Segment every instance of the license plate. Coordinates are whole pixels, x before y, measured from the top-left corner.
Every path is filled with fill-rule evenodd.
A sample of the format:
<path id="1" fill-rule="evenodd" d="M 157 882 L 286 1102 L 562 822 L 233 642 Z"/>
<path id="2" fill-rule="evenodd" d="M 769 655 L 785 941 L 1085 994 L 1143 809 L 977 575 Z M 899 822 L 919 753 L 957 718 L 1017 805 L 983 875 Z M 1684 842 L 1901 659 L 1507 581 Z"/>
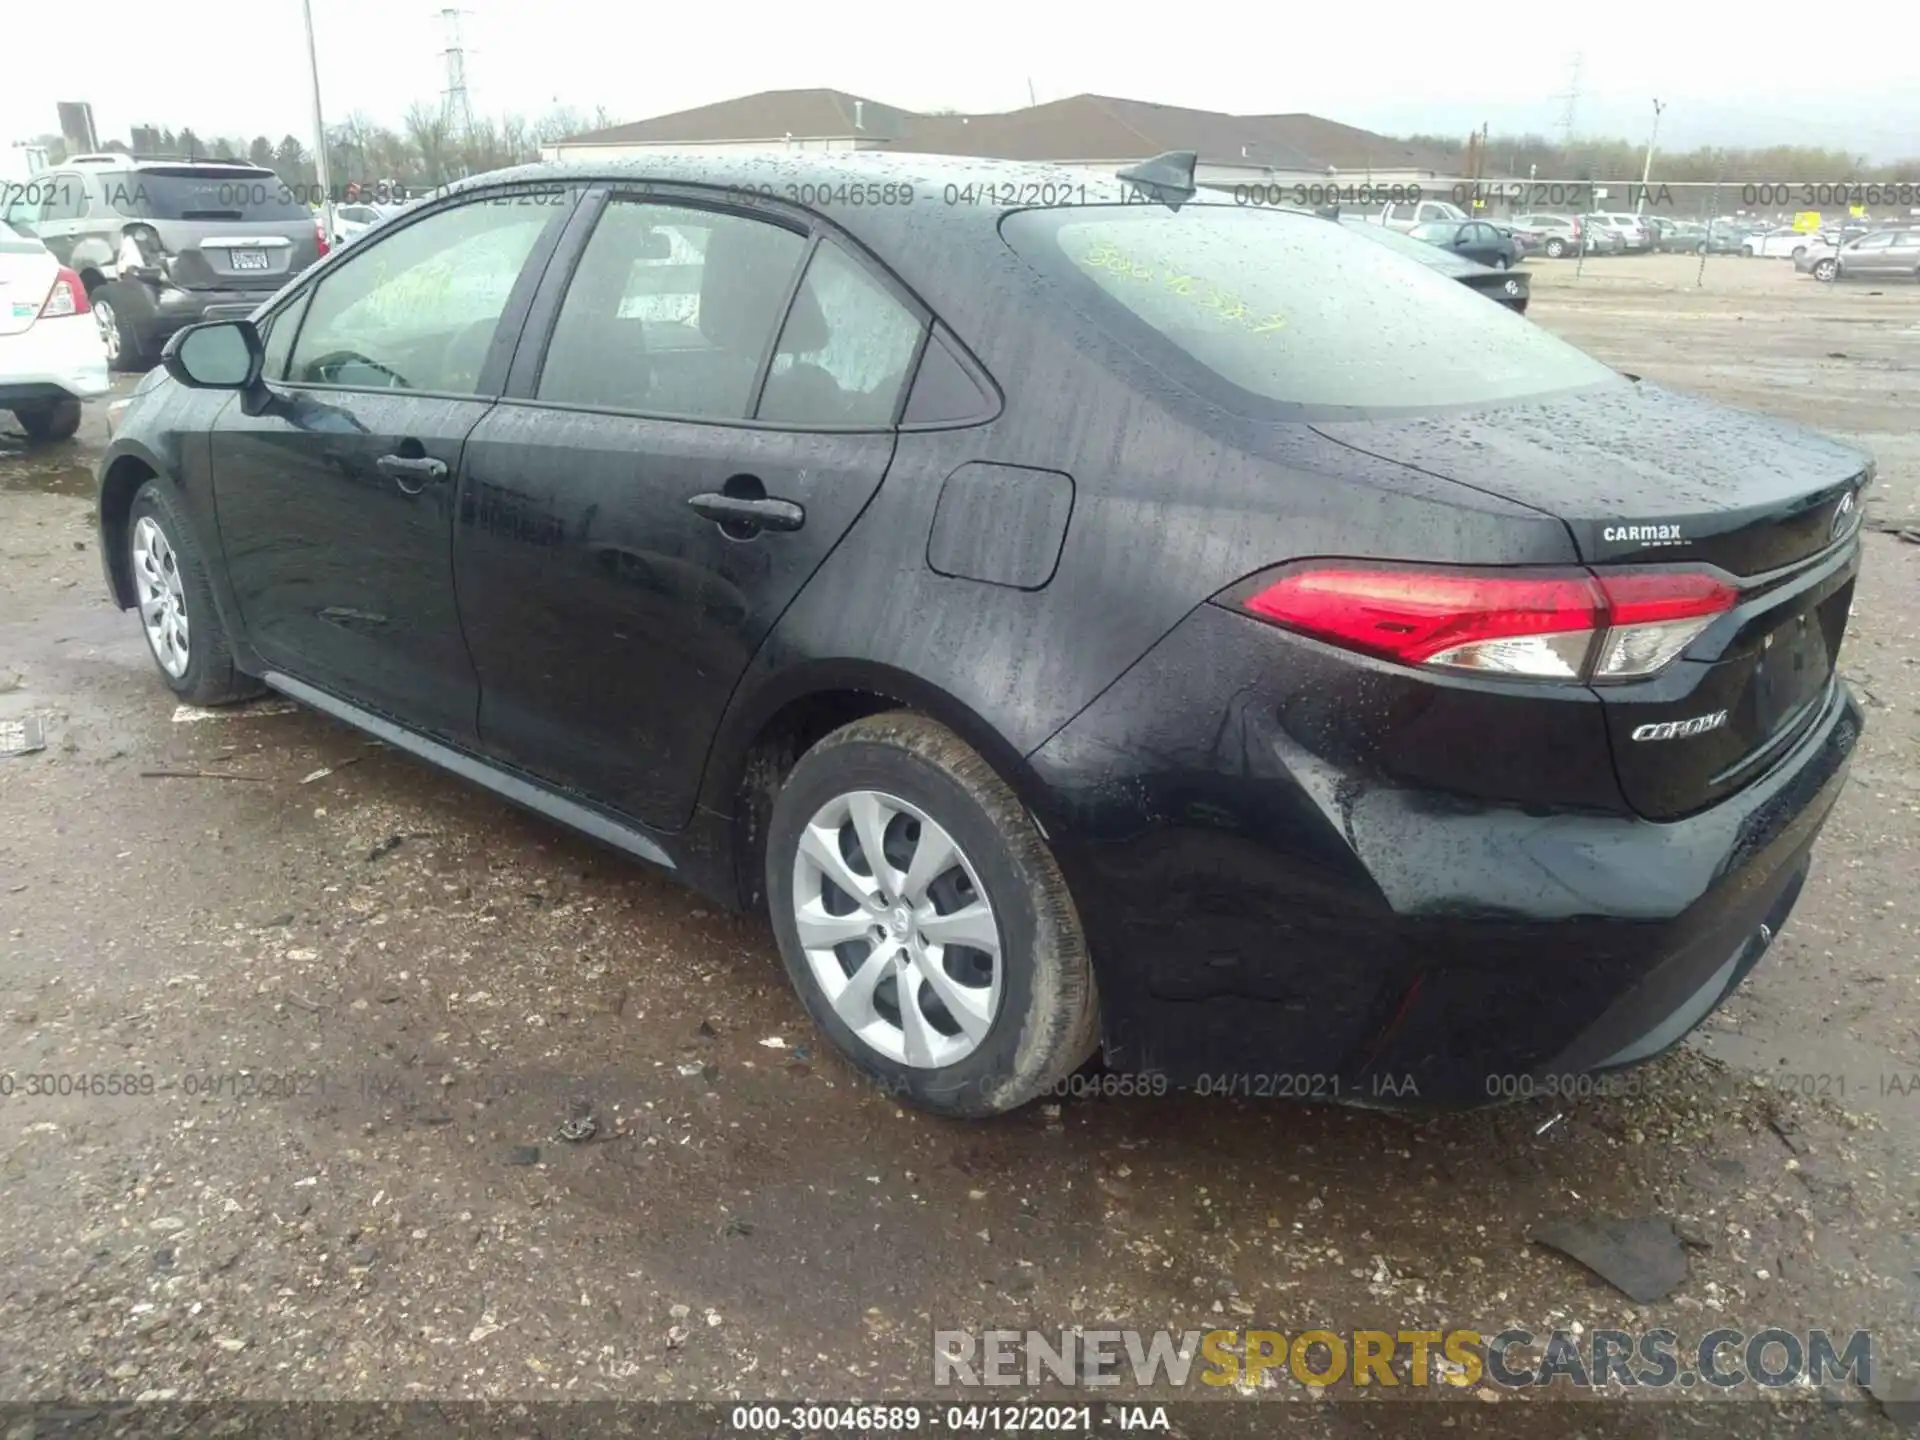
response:
<path id="1" fill-rule="evenodd" d="M 1770 736 L 1782 722 L 1794 714 L 1824 687 L 1833 667 L 1824 632 L 1816 614 L 1808 613 L 1780 627 L 1768 638 L 1754 673 L 1753 685 L 1759 733 Z"/>
<path id="2" fill-rule="evenodd" d="M 230 252 L 232 268 L 236 270 L 247 270 L 264 271 L 270 268 L 268 253 L 263 250 L 235 249 Z"/>

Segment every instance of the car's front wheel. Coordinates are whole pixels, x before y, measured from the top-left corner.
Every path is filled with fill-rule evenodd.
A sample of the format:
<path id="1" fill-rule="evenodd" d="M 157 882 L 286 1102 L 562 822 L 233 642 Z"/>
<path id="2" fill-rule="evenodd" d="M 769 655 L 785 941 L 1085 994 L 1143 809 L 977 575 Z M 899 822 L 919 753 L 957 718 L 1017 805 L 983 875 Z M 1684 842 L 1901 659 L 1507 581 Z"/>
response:
<path id="1" fill-rule="evenodd" d="M 79 428 L 82 412 L 79 400 L 69 397 L 60 400 L 30 405 L 24 405 L 14 410 L 15 417 L 30 440 L 41 443 L 63 441 L 72 438 Z"/>
<path id="2" fill-rule="evenodd" d="M 1833 258 L 1824 258 L 1815 262 L 1811 268 L 1811 272 L 1816 281 L 1831 282 L 1836 278 L 1838 266 Z"/>
<path id="3" fill-rule="evenodd" d="M 261 685 L 235 667 L 227 635 L 214 603 L 204 562 L 175 502 L 158 480 L 150 480 L 137 492 L 128 515 L 127 560 L 134 583 L 138 610 L 153 658 L 168 686 L 184 699 L 199 705 L 229 704 L 261 693 Z"/>
<path id="4" fill-rule="evenodd" d="M 1567 248 L 1564 242 L 1558 239 L 1552 239 L 1546 243 L 1545 252 L 1548 257 L 1554 259 L 1564 258 Z"/>
<path id="5" fill-rule="evenodd" d="M 797 762 L 776 799 L 768 830 L 766 891 L 787 972 L 815 1021 L 856 1066 L 900 1099 L 943 1115 L 978 1117 L 1012 1110 L 1068 1077 L 1093 1054 L 1098 1038 L 1096 994 L 1082 926 L 1058 865 L 1032 817 L 1000 776 L 951 730 L 923 716 L 893 711 L 849 724 L 825 738 Z"/>

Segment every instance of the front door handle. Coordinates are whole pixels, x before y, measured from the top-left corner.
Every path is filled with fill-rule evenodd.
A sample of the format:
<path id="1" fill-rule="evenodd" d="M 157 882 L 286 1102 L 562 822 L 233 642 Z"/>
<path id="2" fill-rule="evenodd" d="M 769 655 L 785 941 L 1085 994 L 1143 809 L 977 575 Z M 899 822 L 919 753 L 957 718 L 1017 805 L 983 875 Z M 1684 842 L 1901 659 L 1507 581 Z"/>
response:
<path id="1" fill-rule="evenodd" d="M 440 480 L 448 474 L 447 463 L 435 458 L 388 454 L 377 458 L 376 467 L 381 474 L 394 479 Z"/>
<path id="2" fill-rule="evenodd" d="M 743 530 L 770 530 L 788 532 L 800 529 L 806 519 L 803 507 L 791 501 L 772 497 L 754 498 L 710 492 L 691 496 L 687 503 L 700 515 L 730 529 L 737 527 Z"/>
<path id="3" fill-rule="evenodd" d="M 383 475 L 393 479 L 401 492 L 410 496 L 419 495 L 429 482 L 442 480 L 448 475 L 448 467 L 445 462 L 432 457 L 397 454 L 386 454 L 376 460 L 376 469 Z"/>

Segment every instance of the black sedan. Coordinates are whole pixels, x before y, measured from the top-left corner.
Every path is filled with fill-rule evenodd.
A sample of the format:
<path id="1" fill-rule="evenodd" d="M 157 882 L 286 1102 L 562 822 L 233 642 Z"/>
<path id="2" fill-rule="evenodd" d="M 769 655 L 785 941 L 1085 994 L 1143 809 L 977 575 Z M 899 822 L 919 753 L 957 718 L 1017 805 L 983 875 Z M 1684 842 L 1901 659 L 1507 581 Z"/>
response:
<path id="1" fill-rule="evenodd" d="M 1412 238 L 1485 266 L 1504 269 L 1512 266 L 1519 255 L 1512 235 L 1485 221 L 1439 221 L 1417 224 L 1408 233 Z"/>
<path id="2" fill-rule="evenodd" d="M 1357 217 L 1342 217 L 1342 221 L 1352 232 L 1395 250 L 1418 262 L 1523 315 L 1530 301 L 1530 282 L 1524 270 L 1509 270 L 1479 264 L 1449 250 L 1420 241 Z"/>
<path id="3" fill-rule="evenodd" d="M 1732 991 L 1787 921 L 1862 723 L 1835 666 L 1856 578 L 1866 457 L 1834 440 L 1625 377 L 1435 271 L 1318 218 L 1201 200 L 1186 155 L 1113 181 L 1033 166 L 848 152 L 780 160 L 719 156 L 525 168 L 463 182 L 328 258 L 247 319 L 185 330 L 124 412 L 99 468 L 99 536 L 112 598 L 137 614 L 165 686 L 200 705 L 278 690 L 770 920 L 799 999 L 850 1061 L 896 1094 L 944 1114 L 987 1115 L 1053 1091 L 1096 1053 L 1140 1083 L 1400 1104 L 1477 1103 L 1666 1050 Z"/>

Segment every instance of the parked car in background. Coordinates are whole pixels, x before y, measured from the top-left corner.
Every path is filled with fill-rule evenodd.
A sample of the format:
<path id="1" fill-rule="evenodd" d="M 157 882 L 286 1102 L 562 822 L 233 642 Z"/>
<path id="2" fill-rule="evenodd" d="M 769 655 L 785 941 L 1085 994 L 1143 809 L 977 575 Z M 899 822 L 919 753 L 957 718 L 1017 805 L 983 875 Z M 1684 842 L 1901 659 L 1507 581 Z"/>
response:
<path id="1" fill-rule="evenodd" d="M 1740 254 L 1742 246 L 1755 227 L 1736 220 L 1717 219 L 1708 223 L 1706 248 L 1708 254 Z"/>
<path id="2" fill-rule="evenodd" d="M 1814 274 L 1817 279 L 1830 280 L 1835 277 L 1835 268 L 1832 262 L 1841 245 L 1822 235 L 1813 237 L 1812 242 L 1795 255 L 1793 261 L 1796 272 Z"/>
<path id="3" fill-rule="evenodd" d="M 333 207 L 334 244 L 345 245 L 398 212 L 400 206 L 350 202 Z"/>
<path id="4" fill-rule="evenodd" d="M 1476 263 L 1498 269 L 1506 269 L 1514 264 L 1517 256 L 1514 240 L 1489 222 L 1472 220 L 1461 222 L 1448 220 L 1421 223 L 1407 232 L 1411 239 L 1439 247 Z"/>
<path id="5" fill-rule="evenodd" d="M 1404 233 L 1418 224 L 1447 221 L 1464 222 L 1472 218 L 1458 206 L 1443 200 L 1421 200 L 1414 202 L 1395 202 L 1386 204 L 1376 213 L 1368 217 L 1372 222 Z"/>
<path id="6" fill-rule="evenodd" d="M 1517 259 L 1525 259 L 1530 255 L 1539 253 L 1544 247 L 1545 235 L 1540 231 L 1515 220 L 1501 221 L 1489 221 L 1498 231 L 1512 240 Z"/>
<path id="7" fill-rule="evenodd" d="M 469 182 L 374 231 L 247 318 L 202 324 L 178 337 L 98 461 L 97 541 L 113 603 L 134 611 L 169 697 L 220 705 L 272 688 L 649 863 L 732 909 L 767 913 L 791 983 L 825 1037 L 890 1095 L 948 1116 L 989 1116 L 1057 1091 L 1095 1054 L 1173 1086 L 1224 1074 L 1337 1076 L 1329 1095 L 1419 1108 L 1488 1103 L 1488 1075 L 1571 1076 L 1635 1065 L 1673 1047 L 1732 995 L 1788 922 L 1865 719 L 1836 665 L 1861 564 L 1860 498 L 1875 476 L 1867 455 L 1823 435 L 1631 378 L 1336 222 L 1196 199 L 1191 154 L 1158 158 L 1137 190 L 1066 168 L 848 151 L 534 165 Z M 781 196 L 1036 186 L 1085 197 L 1076 205 L 799 205 Z M 686 298 L 685 322 L 627 316 L 637 295 Z M 655 237 L 663 227 L 698 236 L 683 264 Z"/>
<path id="8" fill-rule="evenodd" d="M 1530 298 L 1530 284 L 1525 270 L 1489 267 L 1463 257 L 1450 249 L 1425 242 L 1357 217 L 1343 217 L 1340 222 L 1358 234 L 1387 246 L 1427 267 L 1457 280 L 1479 293 L 1520 314 L 1525 314 Z"/>
<path id="9" fill-rule="evenodd" d="M 1703 223 L 1690 221 L 1668 221 L 1659 228 L 1657 248 L 1666 253 L 1701 253 L 1708 247 L 1709 237 L 1707 226 Z"/>
<path id="10" fill-rule="evenodd" d="M 1526 214 L 1514 217 L 1514 225 L 1539 236 L 1541 251 L 1549 258 L 1557 259 L 1580 252 L 1587 230 L 1580 217 L 1545 214 Z"/>
<path id="11" fill-rule="evenodd" d="M 3 217 L 17 232 L 34 235 L 82 278 L 113 369 L 134 370 L 149 364 L 169 336 L 196 320 L 244 315 L 328 250 L 323 222 L 269 170 L 238 164 L 135 159 L 122 153 L 80 156 L 16 189 Z"/>
<path id="12" fill-rule="evenodd" d="M 80 277 L 64 265 L 38 240 L 22 235 L 0 221 L 0 409 L 10 410 L 31 441 L 52 441 L 70 438 L 79 427 L 82 400 L 106 393 L 110 380 L 105 353 Z"/>
<path id="13" fill-rule="evenodd" d="M 1586 254 L 1625 254 L 1629 245 L 1629 237 L 1626 231 L 1607 214 L 1591 213 L 1581 217 L 1586 239 Z"/>
<path id="14" fill-rule="evenodd" d="M 1920 227 L 1871 232 L 1843 246 L 1810 268 L 1815 277 L 1822 280 L 1910 278 L 1920 280 Z"/>
<path id="15" fill-rule="evenodd" d="M 1628 212 L 1604 212 L 1601 217 L 1620 233 L 1624 252 L 1630 253 L 1649 253 L 1656 247 L 1656 230 L 1644 217 Z"/>
<path id="16" fill-rule="evenodd" d="M 1774 226 L 1761 231 L 1749 233 L 1740 242 L 1739 253 L 1750 258 L 1796 258 L 1818 239 L 1817 235 L 1788 226 Z"/>

